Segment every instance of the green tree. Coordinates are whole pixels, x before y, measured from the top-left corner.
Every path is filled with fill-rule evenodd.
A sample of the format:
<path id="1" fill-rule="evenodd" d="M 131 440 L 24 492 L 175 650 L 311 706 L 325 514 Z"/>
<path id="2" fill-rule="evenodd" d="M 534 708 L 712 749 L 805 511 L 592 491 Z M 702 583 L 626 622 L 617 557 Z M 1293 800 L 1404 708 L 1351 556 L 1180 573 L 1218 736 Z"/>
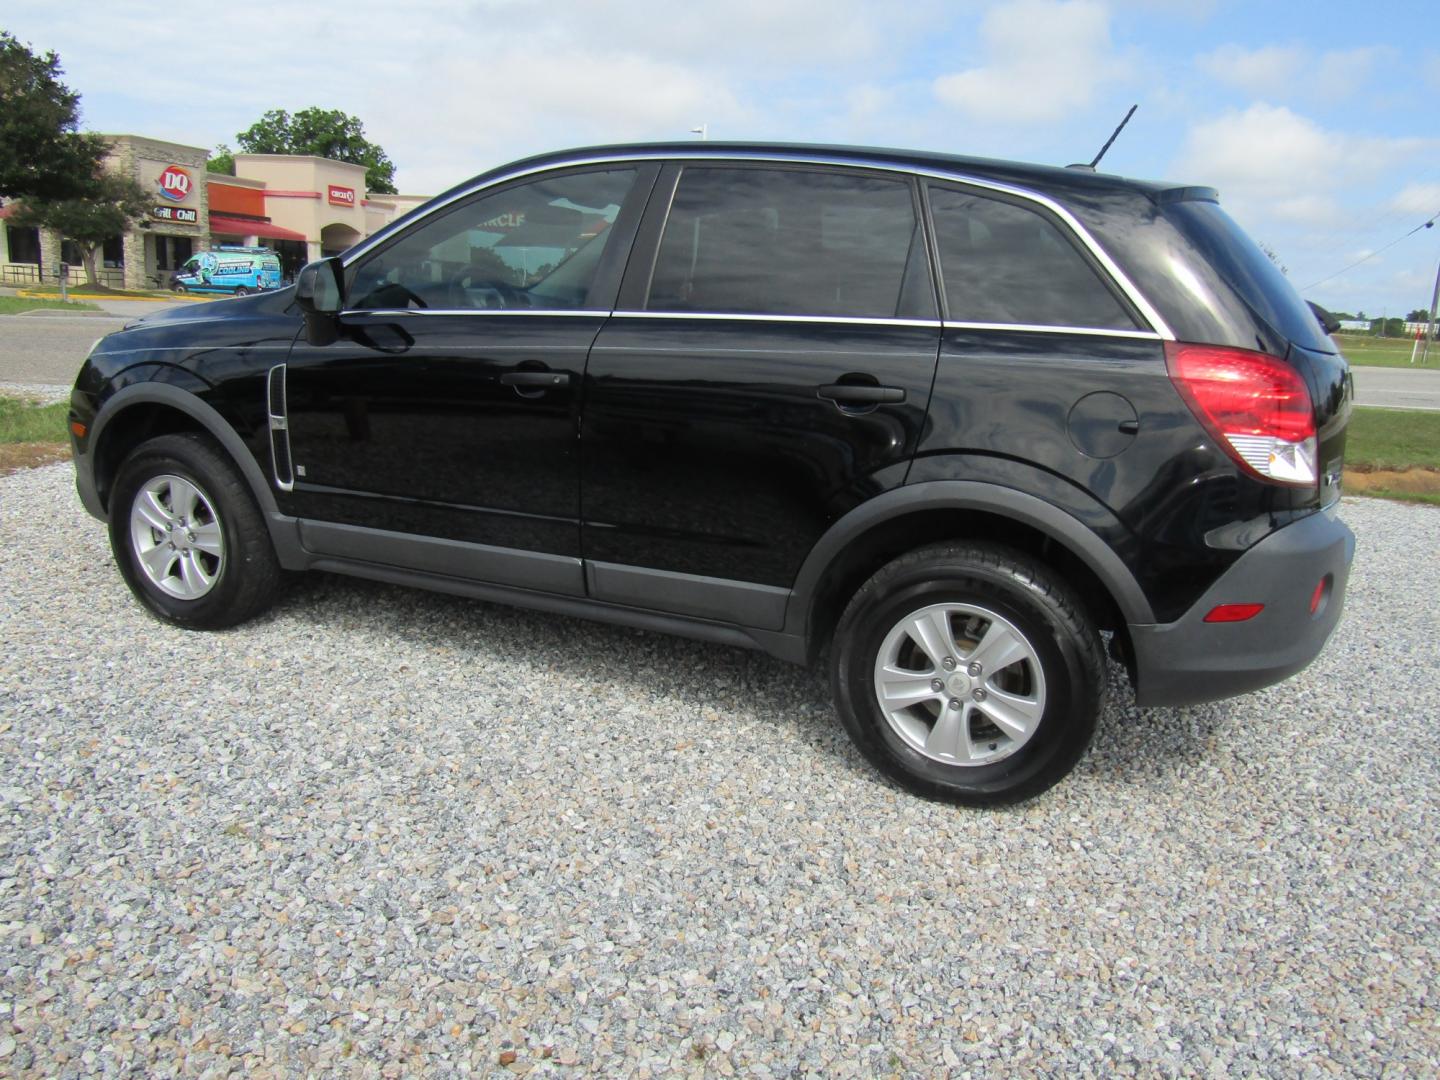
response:
<path id="1" fill-rule="evenodd" d="M 393 178 L 395 167 L 382 148 L 366 139 L 361 120 L 340 111 L 310 107 L 292 115 L 284 110 L 269 110 L 247 130 L 236 135 L 240 150 L 247 153 L 312 155 L 366 166 L 366 187 L 372 192 L 396 194 Z"/>
<path id="2" fill-rule="evenodd" d="M 1398 337 L 1404 335 L 1404 321 L 1397 317 L 1377 318 L 1371 320 L 1370 328 L 1372 333 L 1385 337 Z"/>
<path id="3" fill-rule="evenodd" d="M 0 197 L 66 199 L 81 195 L 108 150 L 105 142 L 96 135 L 78 133 L 79 96 L 58 80 L 63 72 L 55 52 L 37 55 L 11 35 L 0 30 Z"/>
<path id="4" fill-rule="evenodd" d="M 1427 322 L 1430 317 L 1429 311 L 1424 309 L 1413 309 L 1406 317 L 1405 321 L 1410 322 Z"/>
<path id="5" fill-rule="evenodd" d="M 210 155 L 207 161 L 207 171 L 231 176 L 235 175 L 234 169 L 233 150 L 221 142 L 214 153 Z"/>
<path id="6" fill-rule="evenodd" d="M 19 225 L 53 228 L 79 246 L 88 283 L 98 283 L 96 256 L 98 248 L 108 239 L 126 232 L 134 222 L 144 218 L 151 202 L 138 183 L 126 176 L 101 171 L 92 177 L 88 188 L 81 197 L 61 200 L 26 199 L 19 206 L 13 220 Z"/>

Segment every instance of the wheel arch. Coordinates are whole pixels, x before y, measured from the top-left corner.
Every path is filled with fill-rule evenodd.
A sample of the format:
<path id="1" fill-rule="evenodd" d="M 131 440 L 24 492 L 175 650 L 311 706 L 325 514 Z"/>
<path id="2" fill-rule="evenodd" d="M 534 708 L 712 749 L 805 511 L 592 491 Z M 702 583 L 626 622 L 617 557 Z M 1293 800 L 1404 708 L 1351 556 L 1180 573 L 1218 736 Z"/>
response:
<path id="1" fill-rule="evenodd" d="M 1035 556 L 1065 575 L 1086 603 L 1096 624 L 1128 640 L 1127 623 L 1153 623 L 1153 611 L 1138 582 L 1113 549 L 1079 518 L 1055 505 L 1017 490 L 983 482 L 942 480 L 924 482 L 893 490 L 856 508 L 836 522 L 819 540 L 800 569 L 786 613 L 785 631 L 803 636 L 812 661 L 829 642 L 830 635 L 848 599 L 877 570 L 898 555 L 929 543 L 958 540 L 982 540 L 1011 547 Z"/>
<path id="2" fill-rule="evenodd" d="M 238 468 L 265 516 L 279 513 L 276 501 L 259 464 L 231 423 L 211 405 L 189 391 L 164 383 L 140 383 L 125 387 L 106 401 L 92 426 L 89 441 L 96 501 L 101 510 L 107 510 L 110 492 L 119 466 L 135 446 L 158 435 L 190 431 L 210 435 Z"/>

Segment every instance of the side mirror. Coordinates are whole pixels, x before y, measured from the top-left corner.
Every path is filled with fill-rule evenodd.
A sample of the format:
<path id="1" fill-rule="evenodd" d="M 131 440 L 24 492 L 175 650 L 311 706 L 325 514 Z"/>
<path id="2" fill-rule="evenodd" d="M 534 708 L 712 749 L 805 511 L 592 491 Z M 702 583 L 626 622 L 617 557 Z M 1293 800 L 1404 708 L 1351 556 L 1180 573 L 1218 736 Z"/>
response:
<path id="1" fill-rule="evenodd" d="M 338 313 L 343 309 L 343 268 L 338 258 L 332 257 L 312 262 L 303 267 L 297 276 L 296 301 L 304 314 L 308 342 L 312 345 L 323 346 L 334 342 L 339 336 Z"/>

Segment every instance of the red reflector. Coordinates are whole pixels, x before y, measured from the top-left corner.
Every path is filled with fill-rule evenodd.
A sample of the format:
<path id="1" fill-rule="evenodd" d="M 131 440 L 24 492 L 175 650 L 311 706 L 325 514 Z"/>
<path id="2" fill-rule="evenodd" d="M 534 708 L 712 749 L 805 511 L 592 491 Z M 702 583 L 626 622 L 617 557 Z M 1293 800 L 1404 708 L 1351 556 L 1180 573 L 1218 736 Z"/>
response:
<path id="1" fill-rule="evenodd" d="M 1226 623 L 1246 621 L 1260 613 L 1264 609 L 1264 604 L 1224 604 L 1216 606 L 1203 618 L 1206 623 Z"/>
<path id="2" fill-rule="evenodd" d="M 1309 608 L 1310 613 L 1313 615 L 1318 611 L 1326 590 L 1328 575 L 1320 579 L 1312 595 Z"/>
<path id="3" fill-rule="evenodd" d="M 69 426 L 72 433 L 79 438 L 84 438 L 87 432 L 86 425 L 78 421 L 71 421 Z"/>

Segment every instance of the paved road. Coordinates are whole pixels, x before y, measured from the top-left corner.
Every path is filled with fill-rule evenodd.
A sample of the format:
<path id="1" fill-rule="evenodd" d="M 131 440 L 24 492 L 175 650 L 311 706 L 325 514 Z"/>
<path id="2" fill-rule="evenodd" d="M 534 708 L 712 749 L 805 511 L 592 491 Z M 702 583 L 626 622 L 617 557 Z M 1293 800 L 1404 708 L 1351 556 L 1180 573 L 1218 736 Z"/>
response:
<path id="1" fill-rule="evenodd" d="M 1436 411 L 1440 411 L 1440 369 L 1400 369 L 1369 367 L 1353 367 L 1357 401 L 1359 405 Z"/>
<path id="2" fill-rule="evenodd" d="M 93 342 L 98 338 L 122 327 L 125 320 L 117 317 L 69 315 L 51 316 L 16 315 L 0 317 L 0 382 L 31 384 L 71 384 Z"/>
<path id="3" fill-rule="evenodd" d="M 96 301 L 103 310 L 100 314 L 71 314 L 48 312 L 0 316 L 0 383 L 70 385 L 94 340 L 121 328 L 132 319 L 174 306 L 168 302 L 122 301 Z"/>

